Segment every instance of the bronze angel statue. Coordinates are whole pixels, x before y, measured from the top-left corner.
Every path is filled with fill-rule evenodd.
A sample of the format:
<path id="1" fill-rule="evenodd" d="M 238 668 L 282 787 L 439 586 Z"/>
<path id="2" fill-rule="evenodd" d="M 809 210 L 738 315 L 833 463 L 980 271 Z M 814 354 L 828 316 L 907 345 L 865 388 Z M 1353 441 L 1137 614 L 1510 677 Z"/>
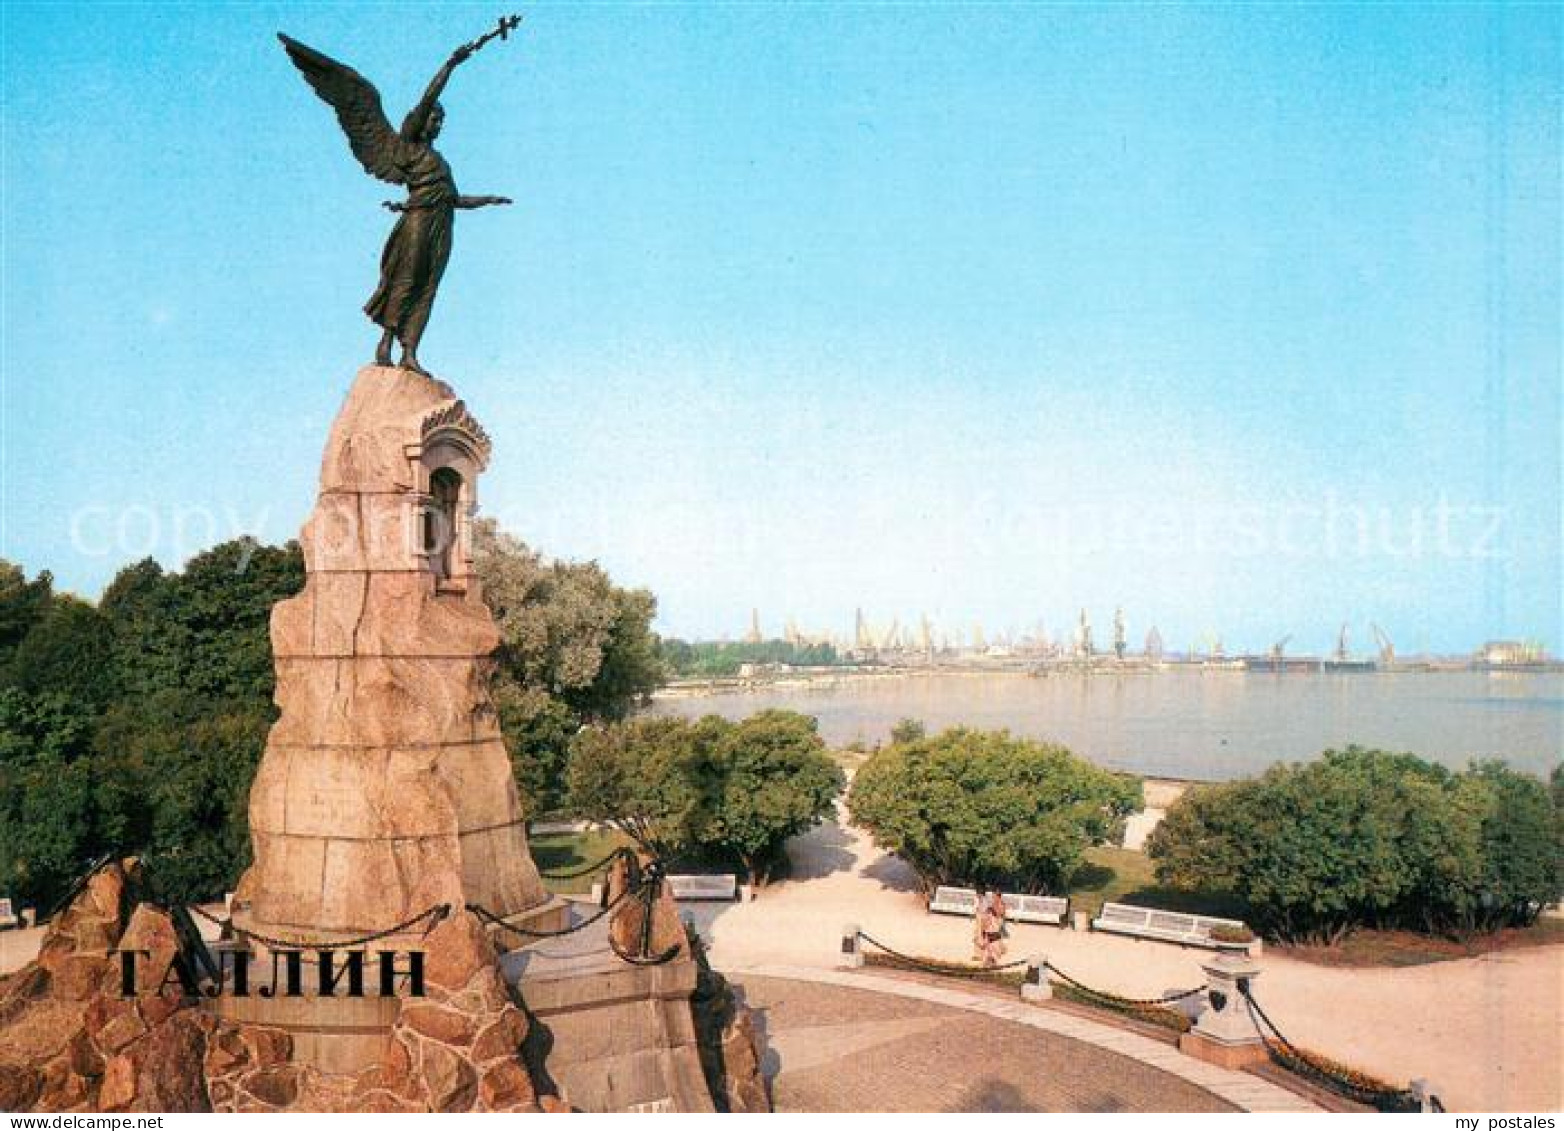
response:
<path id="1" fill-rule="evenodd" d="M 432 145 L 441 131 L 445 111 L 438 100 L 454 70 L 494 37 L 505 38 L 520 23 L 519 16 L 503 17 L 493 31 L 455 51 L 430 82 L 421 100 L 406 117 L 397 132 L 385 116 L 378 90 L 358 72 L 279 32 L 285 51 L 317 94 L 333 108 L 355 156 L 373 177 L 408 188 L 406 201 L 385 201 L 385 207 L 400 214 L 382 253 L 379 285 L 363 309 L 384 330 L 374 358 L 377 365 L 390 366 L 393 340 L 402 345 L 401 367 L 428 375 L 416 356 L 452 246 L 454 210 L 513 203 L 502 196 L 467 196 L 458 194 L 449 164 Z"/>

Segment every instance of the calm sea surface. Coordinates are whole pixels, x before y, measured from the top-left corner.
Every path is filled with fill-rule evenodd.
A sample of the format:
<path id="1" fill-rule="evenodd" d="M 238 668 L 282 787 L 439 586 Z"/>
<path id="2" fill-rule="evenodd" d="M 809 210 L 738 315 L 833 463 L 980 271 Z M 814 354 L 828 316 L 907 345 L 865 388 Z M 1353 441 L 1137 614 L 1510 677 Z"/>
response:
<path id="1" fill-rule="evenodd" d="M 1056 741 L 1102 765 L 1150 776 L 1213 780 L 1249 775 L 1275 762 L 1308 759 L 1327 748 L 1351 743 L 1412 752 L 1455 768 L 1478 756 L 1500 756 L 1516 768 L 1546 775 L 1564 754 L 1564 673 L 1419 672 L 1286 674 L 1172 670 L 1121 674 L 1053 674 L 1041 679 L 1018 674 L 954 674 L 843 682 L 835 686 L 786 687 L 658 700 L 654 712 L 695 716 L 713 713 L 736 719 L 773 706 L 813 715 L 831 745 L 884 742 L 897 719 L 918 718 L 932 731 L 959 724 L 982 728 L 1007 728 L 1019 734 Z"/>

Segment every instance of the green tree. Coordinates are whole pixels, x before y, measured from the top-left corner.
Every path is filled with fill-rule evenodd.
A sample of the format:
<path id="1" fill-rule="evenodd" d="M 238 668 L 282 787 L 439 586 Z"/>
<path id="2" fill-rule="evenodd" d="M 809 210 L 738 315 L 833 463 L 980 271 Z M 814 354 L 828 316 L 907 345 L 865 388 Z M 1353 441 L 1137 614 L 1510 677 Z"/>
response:
<path id="1" fill-rule="evenodd" d="M 112 630 L 108 619 L 91 605 L 67 594 L 56 596 L 16 647 L 0 675 L 0 682 L 32 694 L 59 693 L 97 711 L 105 708 L 117 693 L 118 679 L 111 646 Z"/>
<path id="2" fill-rule="evenodd" d="M 788 711 L 768 711 L 736 723 L 712 715 L 695 722 L 680 718 L 650 717 L 586 729 L 573 742 L 568 774 L 570 806 L 578 815 L 613 825 L 667 859 L 716 861 L 740 867 L 749 879 L 765 880 L 783 857 L 783 843 L 830 814 L 844 779 L 826 752 L 814 720 Z"/>
<path id="3" fill-rule="evenodd" d="M 647 717 L 584 729 L 573 739 L 568 767 L 568 800 L 571 811 L 583 818 L 614 826 L 651 852 L 666 858 L 674 858 L 695 848 L 708 819 L 707 786 L 702 772 L 706 765 L 694 724 L 682 718 Z"/>
<path id="4" fill-rule="evenodd" d="M 924 723 L 920 720 L 908 717 L 899 720 L 893 727 L 891 731 L 891 744 L 904 745 L 919 741 L 927 737 L 927 731 Z"/>
<path id="5" fill-rule="evenodd" d="M 708 718 L 710 774 L 716 792 L 709 805 L 711 817 L 702 830 L 705 840 L 735 856 L 751 880 L 765 882 L 783 859 L 784 842 L 831 815 L 845 781 L 841 768 L 829 757 L 814 718 L 783 710 L 767 710 L 736 723 Z"/>
<path id="6" fill-rule="evenodd" d="M 1489 930 L 1504 926 L 1530 926 L 1546 904 L 1557 901 L 1564 892 L 1560 871 L 1563 863 L 1556 834 L 1557 812 L 1547 785 L 1534 777 L 1516 772 L 1497 759 L 1475 763 L 1466 775 L 1486 788 L 1489 802 L 1481 816 L 1481 837 L 1485 867 L 1477 903 L 1481 908 L 1477 926 Z"/>
<path id="7" fill-rule="evenodd" d="M 556 809 L 563 801 L 570 737 L 586 725 L 623 719 L 665 681 L 657 636 L 650 631 L 657 605 L 649 591 L 619 589 L 596 563 L 550 562 L 487 519 L 474 523 L 474 561 L 485 599 L 502 634 L 493 688 L 518 785 L 529 813 L 536 815 Z"/>
<path id="8" fill-rule="evenodd" d="M 1561 868 L 1564 868 L 1564 762 L 1560 762 L 1552 771 L 1549 781 L 1549 791 L 1554 811 L 1556 852 Z"/>
<path id="9" fill-rule="evenodd" d="M 807 644 L 778 640 L 751 642 L 708 641 L 692 643 L 675 639 L 660 642 L 661 659 L 671 673 L 682 678 L 715 679 L 736 677 L 744 665 L 833 666 L 843 662 L 831 644 Z"/>
<path id="10" fill-rule="evenodd" d="M 148 870 L 160 898 L 189 901 L 216 899 L 232 888 L 251 860 L 247 808 L 249 788 L 259 764 L 271 720 L 268 712 L 252 710 L 221 713 L 189 723 L 142 732 L 138 757 L 147 768 L 152 785 Z"/>
<path id="11" fill-rule="evenodd" d="M 1017 738 L 1004 731 L 990 732 L 953 728 L 931 737 L 888 746 L 874 753 L 856 775 L 847 801 L 854 821 L 871 831 L 876 843 L 902 857 L 915 869 L 927 890 L 944 883 L 993 884 L 1027 892 L 1061 892 L 1089 847 L 1121 836 L 1124 818 L 1143 806 L 1140 780 L 1099 769 L 1058 746 Z"/>
<path id="12" fill-rule="evenodd" d="M 1351 749 L 1306 767 L 1275 767 L 1256 781 L 1190 789 L 1171 809 L 1146 846 L 1161 882 L 1175 886 L 1232 892 L 1248 904 L 1261 929 L 1286 940 L 1334 941 L 1356 926 L 1389 918 L 1420 884 L 1420 861 L 1404 850 L 1409 815 L 1433 812 L 1447 817 L 1446 792 L 1437 767 L 1408 763 L 1404 757 Z M 1428 838 L 1438 832 L 1437 824 L 1421 823 L 1419 842 L 1432 851 Z"/>
<path id="13" fill-rule="evenodd" d="M 0 665 L 5 665 L 11 654 L 48 610 L 53 600 L 52 577 L 48 571 L 41 572 L 29 583 L 22 568 L 0 557 Z"/>
<path id="14" fill-rule="evenodd" d="M 532 817 L 561 810 L 566 803 L 566 772 L 573 738 L 582 727 L 580 719 L 565 702 L 539 689 L 518 686 L 513 681 L 497 679 L 494 691 L 501 727 L 511 757 L 513 772 L 525 813 Z"/>
<path id="15" fill-rule="evenodd" d="M 90 756 L 94 718 L 88 707 L 57 693 L 34 696 L 15 688 L 0 689 L 0 891 L 46 910 L 63 886 L 78 874 L 89 859 L 99 851 L 93 800 L 94 769 Z"/>
<path id="16" fill-rule="evenodd" d="M 273 604 L 300 591 L 305 577 L 302 554 L 297 542 L 274 548 L 247 537 L 225 542 L 191 559 L 179 574 L 165 574 L 150 558 L 123 569 L 106 591 L 100 607 L 112 624 L 119 671 L 128 695 L 154 698 L 173 692 L 182 700 L 233 706 L 269 705 L 275 685 L 268 624 Z"/>
<path id="17" fill-rule="evenodd" d="M 1430 932 L 1460 932 L 1528 921 L 1557 890 L 1557 851 L 1551 802 L 1542 783 L 1488 762 L 1458 775 L 1411 755 L 1348 747 L 1309 763 L 1274 767 L 1258 778 L 1189 790 L 1173 805 L 1146 845 L 1160 881 L 1175 887 L 1228 892 L 1246 903 L 1258 928 L 1282 941 L 1335 943 L 1356 928 L 1399 926 Z"/>
<path id="18" fill-rule="evenodd" d="M 298 591 L 304 579 L 299 547 L 267 547 L 244 537 L 195 556 L 180 573 L 167 573 L 149 559 L 122 569 L 96 608 L 69 597 L 51 596 L 38 611 L 48 580 L 19 584 L 20 571 L 0 572 L 0 620 L 29 626 L 11 651 L 0 680 L 9 687 L 0 723 L 0 881 L 45 904 L 87 861 L 106 852 L 145 853 L 170 898 L 210 898 L 230 886 L 249 858 L 245 802 L 271 717 L 273 678 L 268 626 L 272 604 Z"/>

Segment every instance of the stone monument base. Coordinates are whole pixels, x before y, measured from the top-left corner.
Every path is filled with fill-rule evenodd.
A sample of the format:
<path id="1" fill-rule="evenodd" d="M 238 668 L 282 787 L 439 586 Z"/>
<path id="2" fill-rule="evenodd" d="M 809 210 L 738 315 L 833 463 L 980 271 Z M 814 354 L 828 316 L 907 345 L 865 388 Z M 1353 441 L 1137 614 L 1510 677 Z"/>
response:
<path id="1" fill-rule="evenodd" d="M 379 998 L 227 998 L 214 1010 L 210 997 L 189 995 L 171 971 L 183 945 L 167 912 L 136 899 L 138 867 L 128 861 L 110 865 L 92 877 L 80 895 L 50 924 L 36 961 L 0 981 L 0 1109 L 8 1111 L 500 1111 L 533 1112 L 560 1107 L 556 1097 L 539 1094 L 521 1052 L 529 1024 L 499 976 L 496 953 L 478 920 L 464 911 L 444 921 L 419 941 L 425 956 L 426 996 Z M 376 1058 L 356 1071 L 323 1071 L 318 1062 L 352 1047 L 332 1044 L 319 1033 L 322 1012 L 344 1028 L 354 1018 L 370 1027 Z M 137 951 L 133 987 L 122 986 L 123 968 L 116 951 Z"/>
<path id="2" fill-rule="evenodd" d="M 222 995 L 203 1004 L 221 1022 L 267 1028 L 290 1036 L 292 1063 L 332 1075 L 355 1074 L 376 1066 L 386 1053 L 398 1015 L 398 999 L 380 997 L 372 991 L 378 971 L 366 966 L 364 977 L 371 988 L 365 997 L 323 996 L 315 991 L 292 997 L 274 992 L 265 997 L 260 990 L 272 991 L 273 961 L 269 949 L 258 944 L 251 946 L 251 987 L 248 996 Z M 556 896 L 541 905 L 507 916 L 504 922 L 533 931 L 556 931 L 568 922 L 569 903 Z M 425 947 L 426 935 L 415 931 L 388 935 L 367 948 L 401 953 Z M 257 921 L 246 910 L 236 909 L 232 918 L 240 935 L 249 930 L 270 937 L 286 936 L 283 930 Z M 313 989 L 319 986 L 318 966 L 305 956 L 303 986 Z M 504 948 L 500 928 L 486 925 L 481 930 L 496 949 Z M 314 932 L 319 942 L 333 942 L 333 932 Z"/>
<path id="3" fill-rule="evenodd" d="M 711 1112 L 744 1104 L 755 1089 L 722 1073 L 707 1073 L 692 1000 L 702 977 L 693 949 L 666 885 L 650 902 L 624 897 L 630 869 L 626 860 L 618 859 L 607 876 L 605 904 L 620 903 L 617 910 L 568 935 L 530 942 L 502 956 L 501 970 L 526 1005 L 532 1027 L 524 1054 L 541 1084 L 575 1109 L 602 1112 Z M 715 1031 L 707 1035 L 719 1047 L 735 1034 Z M 758 1057 L 752 1057 L 754 1084 L 764 1094 L 758 1071 Z M 596 910 L 589 906 L 578 911 L 582 918 Z"/>
<path id="4" fill-rule="evenodd" d="M 541 1065 L 563 1101 L 580 1110 L 604 1112 L 711 1112 L 715 1110 L 702 1070 L 691 1006 L 697 980 L 696 963 L 685 953 L 663 965 L 639 966 L 628 964 L 608 949 L 609 923 L 605 920 L 563 940 L 535 943 L 503 956 L 502 969 L 526 1004 L 533 1031 L 529 1038 L 528 1060 Z"/>
<path id="5" fill-rule="evenodd" d="M 1269 1053 L 1264 1043 L 1257 1040 L 1235 1043 L 1228 1043 L 1198 1032 L 1191 1031 L 1180 1035 L 1178 1045 L 1180 1051 L 1197 1059 L 1225 1068 L 1239 1070 L 1266 1063 L 1269 1058 Z"/>
<path id="6" fill-rule="evenodd" d="M 0 980 L 0 1110 L 107 1112 L 182 1111 L 446 1111 L 531 1112 L 569 1109 L 635 1111 L 769 1111 L 750 1018 L 691 953 L 667 892 L 654 904 L 651 943 L 657 956 L 682 943 L 670 960 L 650 966 L 627 962 L 611 947 L 634 956 L 641 931 L 641 907 L 633 900 L 588 930 L 538 942 L 500 958 L 486 926 L 468 912 L 454 914 L 415 942 L 424 955 L 425 996 L 380 997 L 369 969 L 365 997 L 261 997 L 257 979 L 246 997 L 189 995 L 171 969 L 183 945 L 167 912 L 136 899 L 136 864 L 129 861 L 102 869 L 48 929 L 36 961 Z M 531 930 L 556 930 L 568 908 L 558 900 L 532 911 Z M 124 994 L 119 950 L 137 950 L 134 993 Z M 255 962 L 270 978 L 270 958 Z"/>

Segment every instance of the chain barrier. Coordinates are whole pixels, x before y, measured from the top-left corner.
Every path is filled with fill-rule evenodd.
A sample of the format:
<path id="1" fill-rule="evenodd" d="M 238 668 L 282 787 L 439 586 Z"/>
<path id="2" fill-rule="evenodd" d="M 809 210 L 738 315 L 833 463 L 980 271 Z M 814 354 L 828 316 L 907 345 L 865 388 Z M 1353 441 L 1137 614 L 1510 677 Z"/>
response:
<path id="1" fill-rule="evenodd" d="M 232 930 L 271 949 L 341 949 L 359 946 L 401 933 L 426 920 L 430 920 L 422 932 L 425 936 L 451 913 L 450 904 L 436 904 L 399 924 L 355 938 L 340 940 L 290 940 L 273 937 L 233 924 L 232 918 L 224 919 L 207 912 L 198 906 L 190 905 L 190 911 L 225 930 Z"/>
<path id="2" fill-rule="evenodd" d="M 664 873 L 662 862 L 654 859 L 646 865 L 645 872 L 641 872 L 638 858 L 632 855 L 627 865 L 627 893 L 633 888 L 642 907 L 642 917 L 639 929 L 637 950 L 634 954 L 628 953 L 619 946 L 610 929 L 608 941 L 610 948 L 622 960 L 635 966 L 652 966 L 665 964 L 679 953 L 682 943 L 677 941 L 661 953 L 653 954 L 651 950 L 655 905 L 661 890 Z"/>
<path id="3" fill-rule="evenodd" d="M 1328 1090 L 1355 1102 L 1366 1104 L 1386 1113 L 1414 1113 L 1420 1111 L 1420 1104 L 1410 1089 L 1383 1088 L 1353 1080 L 1341 1073 L 1318 1063 L 1308 1054 L 1288 1041 L 1252 995 L 1245 981 L 1240 980 L 1239 989 L 1261 1033 L 1271 1058 L 1281 1066 L 1320 1085 Z M 1430 1105 L 1442 1112 L 1443 1106 L 1435 1097 Z M 1267 1028 L 1274 1037 L 1264 1036 Z"/>
<path id="4" fill-rule="evenodd" d="M 485 923 L 524 938 L 533 939 L 544 939 L 562 937 L 577 933 L 596 923 L 614 910 L 617 906 L 634 893 L 634 889 L 628 887 L 593 915 L 579 922 L 560 929 L 544 931 L 521 927 L 510 923 L 483 906 L 470 903 L 466 905 L 467 909 Z"/>
<path id="5" fill-rule="evenodd" d="M 621 857 L 634 853 L 632 848 L 626 847 L 616 849 L 600 860 L 584 867 L 561 871 L 539 870 L 540 876 L 550 879 L 560 880 L 575 879 L 598 871 Z"/>
<path id="6" fill-rule="evenodd" d="M 90 880 L 111 861 L 119 855 L 115 851 L 109 851 L 96 858 L 87 868 L 73 879 L 64 892 L 51 906 L 47 913 L 37 925 L 44 925 L 50 922 L 69 906 L 86 887 Z"/>
<path id="7" fill-rule="evenodd" d="M 981 977 L 1026 966 L 1029 960 L 1023 959 L 992 966 L 976 966 L 958 963 L 947 963 L 910 956 L 895 950 L 859 930 L 857 937 L 912 968 L 935 974 L 971 977 Z"/>
<path id="8" fill-rule="evenodd" d="M 1202 993 L 1207 989 L 1204 985 L 1154 998 L 1131 998 L 1099 990 L 1088 986 L 1067 974 L 1052 963 L 1045 961 L 1044 967 L 1056 975 L 1062 980 L 1082 993 L 1107 1001 L 1133 1007 L 1153 1007 L 1166 1006 Z"/>
<path id="9" fill-rule="evenodd" d="M 587 867 L 566 873 L 541 873 L 552 878 L 572 878 L 594 872 L 624 857 L 629 863 L 626 888 L 594 914 L 577 923 L 553 931 L 539 931 L 511 924 L 481 905 L 469 903 L 464 906 L 485 923 L 524 938 L 536 940 L 563 937 L 583 931 L 616 910 L 626 900 L 635 897 L 643 906 L 640 946 L 637 953 L 626 953 L 610 938 L 610 947 L 624 961 L 639 965 L 658 965 L 670 961 L 682 949 L 679 943 L 658 955 L 650 953 L 650 936 L 655 904 L 664 875 L 660 861 L 649 862 L 643 873 L 633 849 L 622 847 Z M 163 908 L 187 920 L 191 912 L 222 930 L 239 934 L 272 949 L 295 950 L 343 949 L 365 945 L 404 932 L 427 920 L 422 934 L 426 935 L 451 914 L 451 904 L 435 904 L 399 924 L 354 938 L 326 940 L 284 939 L 235 925 L 231 917 L 219 917 L 194 904 Z M 78 876 L 50 911 L 49 920 L 59 913 L 116 854 L 109 852 Z"/>
<path id="10" fill-rule="evenodd" d="M 610 928 L 608 944 L 613 953 L 627 963 L 645 966 L 664 964 L 677 956 L 683 943 L 676 943 L 662 953 L 654 954 L 650 949 L 654 911 L 663 876 L 662 866 L 657 860 L 647 864 L 643 873 L 637 856 L 629 849 L 618 849 L 603 864 L 623 855 L 627 862 L 626 887 L 611 900 L 607 900 L 596 913 L 581 921 L 557 930 L 541 931 L 510 924 L 481 905 L 468 904 L 466 908 L 487 924 L 530 940 L 538 940 L 563 937 L 583 931 L 616 911 L 620 905 L 633 898 L 641 904 L 643 910 L 638 949 L 635 953 L 625 951 L 616 942 Z"/>

